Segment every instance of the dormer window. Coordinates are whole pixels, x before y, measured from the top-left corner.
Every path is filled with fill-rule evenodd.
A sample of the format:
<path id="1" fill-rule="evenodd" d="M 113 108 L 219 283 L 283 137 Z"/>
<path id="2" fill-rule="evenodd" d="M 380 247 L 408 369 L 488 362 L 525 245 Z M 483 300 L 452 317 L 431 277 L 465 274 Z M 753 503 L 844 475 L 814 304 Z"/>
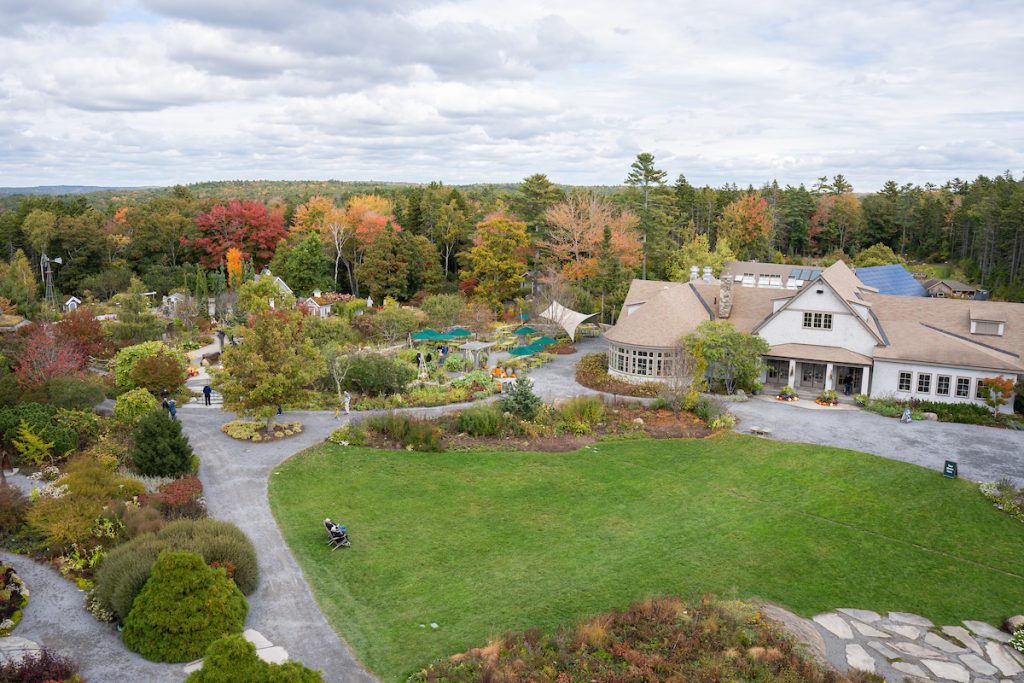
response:
<path id="1" fill-rule="evenodd" d="M 982 313 L 978 311 L 971 311 L 970 324 L 970 331 L 972 335 L 1003 336 L 1005 328 L 1006 321 L 1004 316 L 999 315 L 988 312 Z"/>

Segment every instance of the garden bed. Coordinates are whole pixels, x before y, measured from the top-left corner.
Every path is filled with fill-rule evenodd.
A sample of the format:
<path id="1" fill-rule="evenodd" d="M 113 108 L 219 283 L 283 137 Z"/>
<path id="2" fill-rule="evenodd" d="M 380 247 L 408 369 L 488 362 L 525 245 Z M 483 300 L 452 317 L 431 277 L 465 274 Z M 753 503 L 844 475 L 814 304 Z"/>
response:
<path id="1" fill-rule="evenodd" d="M 9 635 L 21 620 L 24 609 L 28 602 L 28 592 L 23 581 L 15 572 L 12 566 L 5 563 L 0 563 L 0 637 Z"/>
<path id="2" fill-rule="evenodd" d="M 278 441 L 301 433 L 303 428 L 302 422 L 275 422 L 269 426 L 263 421 L 234 420 L 223 425 L 220 430 L 232 438 L 243 441 L 261 442 Z"/>
<path id="3" fill-rule="evenodd" d="M 588 388 L 606 393 L 633 397 L 652 398 L 658 396 L 663 386 L 655 382 L 633 383 L 611 377 L 608 372 L 607 355 L 603 353 L 586 354 L 578 363 L 576 367 L 575 378 L 578 383 Z"/>

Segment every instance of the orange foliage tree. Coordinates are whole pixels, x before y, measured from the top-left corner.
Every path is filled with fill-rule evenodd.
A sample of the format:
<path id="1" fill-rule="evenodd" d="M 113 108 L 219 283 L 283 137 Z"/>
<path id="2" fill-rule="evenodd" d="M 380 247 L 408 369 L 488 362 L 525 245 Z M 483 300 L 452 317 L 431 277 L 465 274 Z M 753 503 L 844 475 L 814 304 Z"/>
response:
<path id="1" fill-rule="evenodd" d="M 368 249 L 384 231 L 389 224 L 397 231 L 401 231 L 401 226 L 395 221 L 392 202 L 388 199 L 377 195 L 357 195 L 350 199 L 343 211 L 340 224 L 346 232 L 344 243 L 337 249 L 336 274 L 338 261 L 344 262 L 352 293 L 359 296 L 359 282 L 355 267 L 362 262 Z"/>
<path id="2" fill-rule="evenodd" d="M 241 286 L 243 279 L 243 266 L 244 256 L 240 249 L 233 247 L 228 250 L 226 255 L 227 281 L 229 289 L 236 289 Z"/>
<path id="3" fill-rule="evenodd" d="M 985 378 L 981 380 L 981 391 L 982 397 L 986 404 L 992 409 L 994 414 L 997 414 L 1000 407 L 1007 404 L 1013 396 L 1014 390 L 1014 384 L 1013 380 L 1001 376 Z"/>
<path id="4" fill-rule="evenodd" d="M 549 227 L 547 238 L 540 244 L 541 248 L 558 261 L 566 278 L 570 280 L 578 280 L 592 277 L 597 269 L 598 251 L 602 242 L 605 225 L 610 228 L 613 252 L 623 265 L 629 267 L 638 264 L 642 248 L 637 230 L 639 218 L 629 211 L 618 211 L 605 199 L 590 192 L 573 192 L 563 201 L 547 209 L 545 217 Z"/>
<path id="5" fill-rule="evenodd" d="M 726 238 L 741 260 L 767 257 L 770 253 L 771 241 L 773 226 L 767 200 L 756 193 L 748 193 L 726 206 L 718 225 L 718 235 Z"/>

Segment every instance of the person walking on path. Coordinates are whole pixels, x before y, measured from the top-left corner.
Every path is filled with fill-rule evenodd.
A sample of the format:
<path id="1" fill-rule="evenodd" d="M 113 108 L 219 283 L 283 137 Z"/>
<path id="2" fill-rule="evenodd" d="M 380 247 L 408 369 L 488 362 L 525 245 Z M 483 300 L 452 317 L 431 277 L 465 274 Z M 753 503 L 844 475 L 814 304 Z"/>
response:
<path id="1" fill-rule="evenodd" d="M 170 416 L 171 420 L 176 420 L 176 401 L 172 398 L 168 400 L 168 409 Z"/>
<path id="2" fill-rule="evenodd" d="M 203 392 L 205 404 L 207 406 L 211 406 L 211 399 L 212 389 L 210 385 L 206 384 L 203 388 L 202 392 Z"/>
<path id="3" fill-rule="evenodd" d="M 344 393 L 344 408 L 346 415 L 350 415 L 350 404 L 351 398 L 350 393 L 346 390 Z"/>

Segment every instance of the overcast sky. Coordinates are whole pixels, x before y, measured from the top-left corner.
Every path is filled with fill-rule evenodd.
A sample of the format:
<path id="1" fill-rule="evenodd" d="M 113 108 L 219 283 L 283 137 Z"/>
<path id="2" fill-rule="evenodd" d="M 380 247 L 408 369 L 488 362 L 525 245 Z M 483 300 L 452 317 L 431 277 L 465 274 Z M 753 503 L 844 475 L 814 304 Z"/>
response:
<path id="1" fill-rule="evenodd" d="M 920 183 L 1024 169 L 1024 2 L 687 2 L 631 0 L 433 2 L 429 0 L 135 0 L 0 0 L 0 185 L 73 184 L 146 185 L 228 179 L 315 179 L 471 182 L 506 182 L 541 171 L 558 183 L 620 184 L 637 152 L 650 151 L 673 180 L 681 172 L 694 184 L 811 183 L 820 175 L 844 173 L 858 191 L 875 191 L 887 178 Z"/>

